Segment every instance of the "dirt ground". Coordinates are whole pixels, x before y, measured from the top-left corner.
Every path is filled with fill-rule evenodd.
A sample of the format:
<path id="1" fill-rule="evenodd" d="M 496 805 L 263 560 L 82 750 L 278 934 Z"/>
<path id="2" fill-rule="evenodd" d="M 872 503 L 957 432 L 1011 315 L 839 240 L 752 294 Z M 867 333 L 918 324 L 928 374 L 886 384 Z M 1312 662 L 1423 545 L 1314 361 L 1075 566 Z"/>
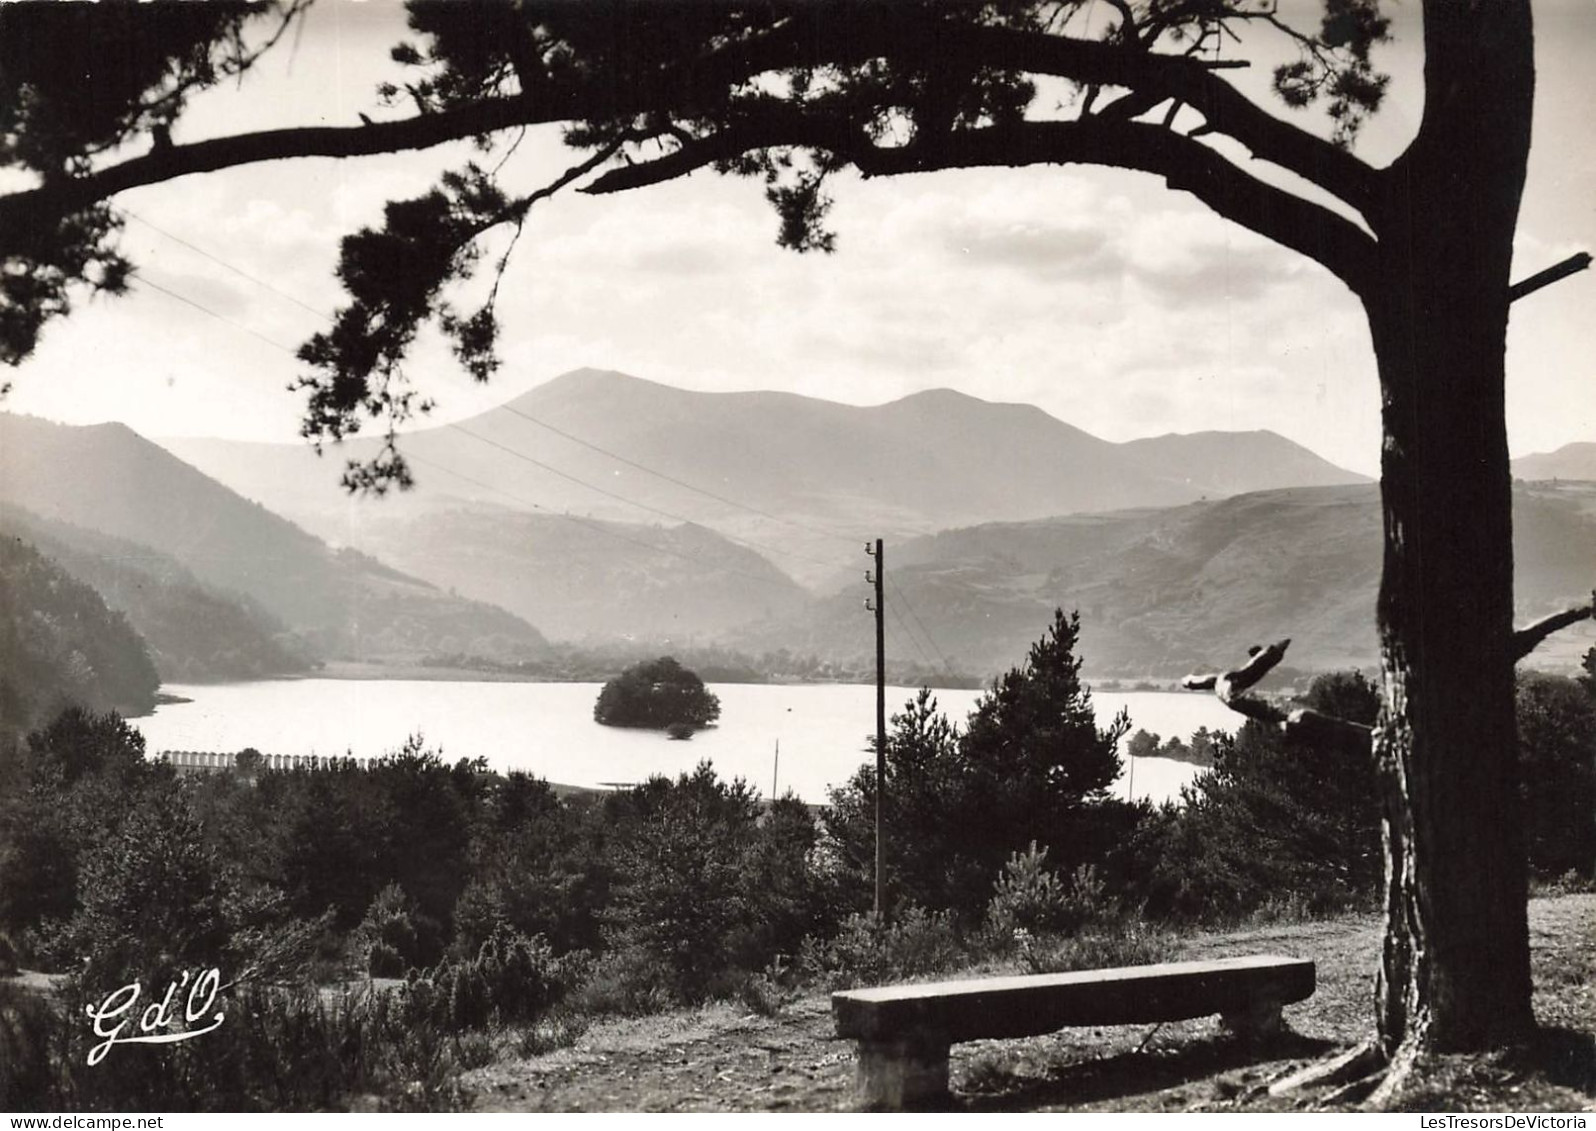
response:
<path id="1" fill-rule="evenodd" d="M 1291 1109 L 1313 1100 L 1270 1098 L 1268 1082 L 1356 1042 L 1372 1029 L 1373 979 L 1379 948 L 1380 924 L 1372 918 L 1350 918 L 1185 938 L 1172 959 L 1275 953 L 1315 959 L 1319 983 L 1313 997 L 1284 1011 L 1291 1033 L 1258 1048 L 1222 1035 L 1214 1018 L 1159 1026 L 1068 1029 L 1045 1037 L 955 1044 L 951 1057 L 952 1109 L 976 1111 L 1158 1111 Z M 803 996 L 771 1019 L 724 1002 L 688 1012 L 596 1024 L 571 1047 L 529 1058 L 512 1057 L 466 1075 L 463 1082 L 482 1111 L 854 1111 L 852 1043 L 835 1039 L 827 994 Z M 1403 1106 L 1424 1110 L 1596 1111 L 1596 894 L 1532 900 L 1530 914 L 1538 1018 L 1547 1031 L 1545 1046 L 1519 1057 L 1451 1058 L 1432 1066 Z"/>

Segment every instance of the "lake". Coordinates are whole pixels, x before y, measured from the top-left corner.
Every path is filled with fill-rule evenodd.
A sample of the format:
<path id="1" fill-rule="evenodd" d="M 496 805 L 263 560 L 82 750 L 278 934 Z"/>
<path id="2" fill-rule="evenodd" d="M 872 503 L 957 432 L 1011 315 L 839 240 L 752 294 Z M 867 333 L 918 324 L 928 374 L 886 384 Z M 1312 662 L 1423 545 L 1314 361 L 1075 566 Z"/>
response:
<path id="1" fill-rule="evenodd" d="M 153 715 L 136 720 L 151 753 L 170 750 L 234 752 L 249 746 L 270 754 L 379 756 L 399 749 L 410 735 L 418 735 L 446 761 L 482 756 L 495 770 L 523 770 L 554 782 L 585 786 L 640 782 L 653 774 L 677 775 L 708 758 L 723 778 L 744 777 L 764 795 L 791 790 L 807 802 L 825 802 L 828 786 L 845 782 L 868 757 L 866 742 L 874 727 L 874 688 L 868 685 L 711 685 L 723 705 L 720 723 L 686 741 L 671 741 L 658 732 L 602 727 L 591 716 L 601 684 L 295 679 L 219 685 L 166 685 L 162 690 L 194 701 L 160 706 Z M 1234 730 L 1241 720 L 1209 694 L 1102 691 L 1092 694 L 1101 724 L 1123 706 L 1137 728 L 1185 738 L 1199 727 Z M 1143 757 L 1121 777 L 1116 792 L 1160 801 L 1174 796 L 1197 772 L 1190 764 Z M 981 693 L 974 689 L 936 691 L 939 707 L 961 724 Z M 913 698 L 914 689 L 888 688 L 888 717 Z"/>

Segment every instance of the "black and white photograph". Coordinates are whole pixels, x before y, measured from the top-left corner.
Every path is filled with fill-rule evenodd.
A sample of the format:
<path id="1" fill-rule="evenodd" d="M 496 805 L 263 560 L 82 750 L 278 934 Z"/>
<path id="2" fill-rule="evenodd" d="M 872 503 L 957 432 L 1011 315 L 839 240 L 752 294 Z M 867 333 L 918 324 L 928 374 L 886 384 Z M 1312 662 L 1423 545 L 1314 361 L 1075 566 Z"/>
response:
<path id="1" fill-rule="evenodd" d="M 0 0 L 0 1106 L 11 1128 L 187 1128 L 192 1113 L 735 1113 L 1179 1114 L 1416 1113 L 1413 1126 L 1584 1129 L 1596 1112 L 1596 86 L 1595 0 Z"/>

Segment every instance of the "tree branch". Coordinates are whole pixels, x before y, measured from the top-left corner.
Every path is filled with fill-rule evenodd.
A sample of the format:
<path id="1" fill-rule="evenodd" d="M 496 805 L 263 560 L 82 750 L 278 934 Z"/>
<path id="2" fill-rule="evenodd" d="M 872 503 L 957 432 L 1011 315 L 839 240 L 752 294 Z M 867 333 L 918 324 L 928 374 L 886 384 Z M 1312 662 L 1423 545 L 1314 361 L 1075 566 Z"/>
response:
<path id="1" fill-rule="evenodd" d="M 1189 690 L 1213 690 L 1218 698 L 1232 710 L 1292 737 L 1313 741 L 1357 742 L 1367 745 L 1372 739 L 1372 728 L 1306 708 L 1287 711 L 1264 699 L 1246 693 L 1281 661 L 1290 642 L 1289 638 L 1263 648 L 1252 648 L 1248 662 L 1240 668 L 1226 673 L 1191 674 L 1182 680 L 1182 686 Z"/>
<path id="2" fill-rule="evenodd" d="M 0 196 L 0 248 L 16 244 L 10 235 L 47 218 L 73 213 L 128 189 L 248 164 L 292 158 L 315 157 L 342 158 L 423 149 L 532 122 L 536 117 L 520 99 L 505 99 L 473 104 L 451 112 L 419 115 L 405 120 L 344 127 L 302 127 L 256 132 L 167 147 L 108 167 L 85 176 L 54 181 L 37 188 Z"/>
<path id="3" fill-rule="evenodd" d="M 788 146 L 827 150 L 852 160 L 873 148 L 869 138 L 840 115 L 821 113 L 774 102 L 756 118 L 699 138 L 690 138 L 675 150 L 660 157 L 609 170 L 578 190 L 586 194 L 602 195 L 631 190 L 672 180 L 704 167 L 731 159 L 748 152 Z"/>
<path id="4" fill-rule="evenodd" d="M 874 148 L 867 154 L 850 154 L 864 175 L 875 176 L 960 167 L 993 166 L 1017 167 L 1032 164 L 1096 164 L 1162 175 L 1169 187 L 1190 192 L 1219 215 L 1321 263 L 1357 293 L 1362 294 L 1375 275 L 1375 241 L 1357 225 L 1329 209 L 1252 177 L 1211 148 L 1159 125 L 1139 122 L 1102 123 L 1089 120 L 1068 122 L 1028 122 L 960 131 L 944 137 L 895 149 Z"/>
<path id="5" fill-rule="evenodd" d="M 1550 285 L 1589 267 L 1592 261 L 1592 256 L 1584 251 L 1570 256 L 1564 260 L 1511 286 L 1509 290 L 1509 303 L 1514 302 Z"/>
<path id="6" fill-rule="evenodd" d="M 1512 654 L 1515 662 L 1524 658 L 1532 652 L 1549 636 L 1562 629 L 1587 618 L 1596 617 L 1596 591 L 1592 591 L 1592 603 L 1569 609 L 1547 617 L 1514 633 L 1512 639 Z"/>
<path id="7" fill-rule="evenodd" d="M 599 194 L 623 191 L 665 181 L 749 151 L 785 146 L 825 149 L 856 165 L 866 177 L 981 166 L 1018 167 L 1033 164 L 1095 164 L 1161 174 L 1170 187 L 1190 192 L 1220 215 L 1320 262 L 1358 293 L 1374 271 L 1374 241 L 1356 225 L 1328 209 L 1254 178 L 1211 149 L 1163 126 L 1139 122 L 1031 122 L 960 130 L 897 147 L 877 146 L 842 117 L 774 103 L 758 115 L 653 160 L 606 172 L 580 191 Z"/>
<path id="8" fill-rule="evenodd" d="M 1327 191 L 1372 220 L 1378 202 L 1377 171 L 1350 152 L 1268 113 L 1218 76 L 1212 67 L 1199 59 L 1129 50 L 1114 44 L 1000 28 L 976 28 L 960 36 L 958 51 L 975 56 L 977 63 L 1060 77 L 1083 83 L 1125 87 L 1157 104 L 1167 98 L 1178 99 L 1202 114 L 1213 131 L 1232 137 L 1257 157 L 1289 171 Z"/>
<path id="9" fill-rule="evenodd" d="M 520 97 L 495 99 L 403 120 L 350 127 L 305 127 L 245 134 L 171 147 L 78 177 L 0 197 L 0 246 L 11 244 L 10 235 L 44 219 L 69 214 L 130 188 L 251 163 L 301 157 L 347 157 L 420 149 L 518 126 L 557 121 L 603 120 L 656 109 L 683 117 L 724 104 L 731 87 L 756 75 L 799 66 L 852 66 L 880 58 L 902 65 L 966 74 L 990 68 L 1054 75 L 1089 84 L 1126 87 L 1156 101 L 1175 98 L 1204 115 L 1211 131 L 1227 134 L 1260 158 L 1297 174 L 1367 215 L 1377 197 L 1375 171 L 1347 151 L 1268 114 L 1218 77 L 1205 62 L 1060 35 L 957 23 L 939 12 L 896 5 L 867 6 L 814 3 L 798 5 L 765 31 L 673 66 L 559 86 L 523 74 Z"/>

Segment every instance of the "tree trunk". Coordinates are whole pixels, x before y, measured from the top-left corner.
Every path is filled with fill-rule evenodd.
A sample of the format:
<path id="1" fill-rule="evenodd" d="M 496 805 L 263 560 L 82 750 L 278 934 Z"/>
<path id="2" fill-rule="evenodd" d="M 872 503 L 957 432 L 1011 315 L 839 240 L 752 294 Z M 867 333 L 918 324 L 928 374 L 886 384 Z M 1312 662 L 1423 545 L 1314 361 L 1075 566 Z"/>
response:
<path id="1" fill-rule="evenodd" d="M 1386 859 L 1386 934 L 1378 991 L 1378 1040 L 1386 1056 L 1494 1047 L 1524 1037 L 1532 1028 L 1525 857 L 1519 816 L 1512 651 L 1513 580 L 1510 479 L 1505 426 L 1504 369 L 1512 242 L 1528 150 L 1533 63 L 1528 2 L 1443 0 L 1425 4 L 1426 107 L 1418 138 L 1384 176 L 1387 188 L 1375 226 L 1383 271 L 1363 295 L 1378 360 L 1383 397 L 1382 493 L 1386 550 L 1378 611 L 1386 699 L 1376 736 Z"/>

